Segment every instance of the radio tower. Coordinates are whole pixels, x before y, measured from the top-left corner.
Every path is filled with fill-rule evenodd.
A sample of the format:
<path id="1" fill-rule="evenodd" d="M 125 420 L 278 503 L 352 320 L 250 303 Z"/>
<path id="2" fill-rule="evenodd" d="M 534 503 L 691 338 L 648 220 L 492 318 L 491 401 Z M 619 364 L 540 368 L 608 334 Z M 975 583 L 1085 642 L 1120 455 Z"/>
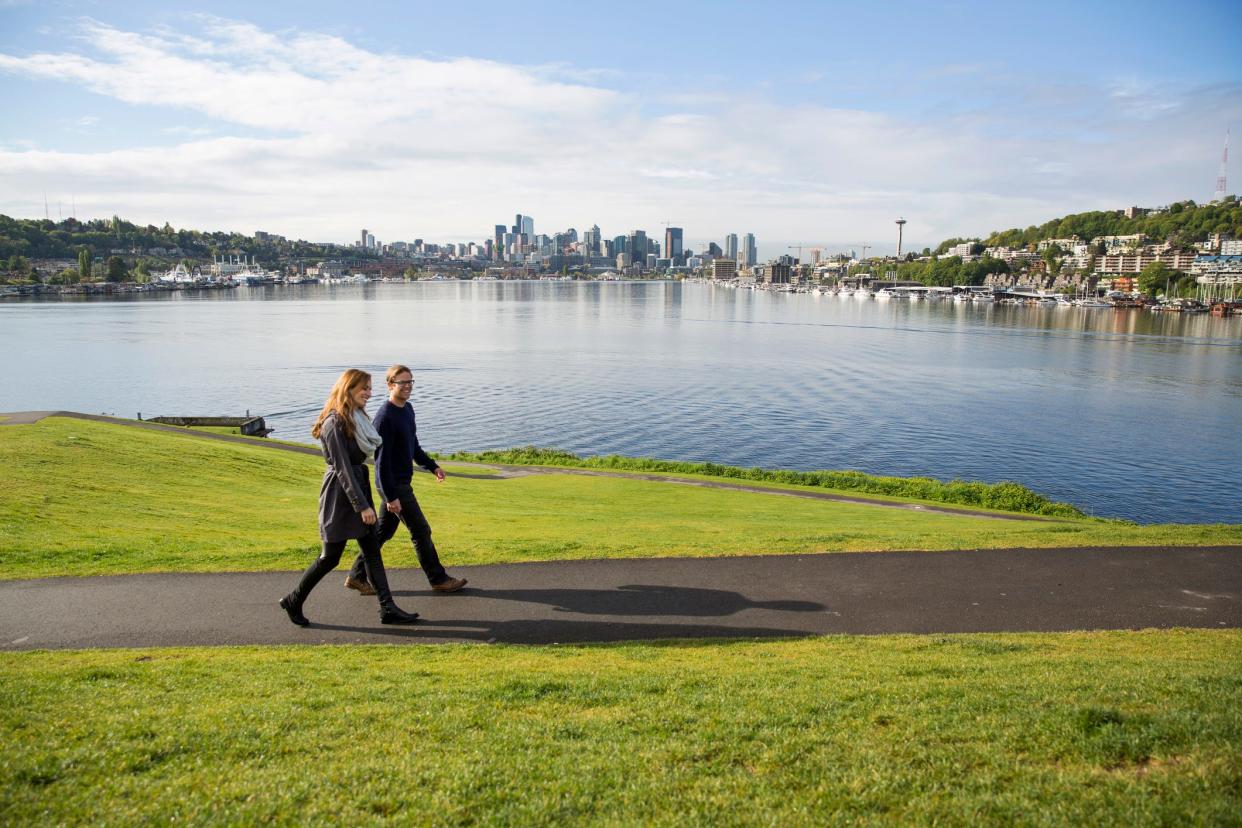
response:
<path id="1" fill-rule="evenodd" d="M 1223 201 L 1227 193 L 1227 181 L 1226 177 L 1227 173 L 1229 134 L 1229 130 L 1227 127 L 1226 137 L 1218 177 L 1216 181 L 1216 188 L 1214 196 L 1214 201 Z"/>

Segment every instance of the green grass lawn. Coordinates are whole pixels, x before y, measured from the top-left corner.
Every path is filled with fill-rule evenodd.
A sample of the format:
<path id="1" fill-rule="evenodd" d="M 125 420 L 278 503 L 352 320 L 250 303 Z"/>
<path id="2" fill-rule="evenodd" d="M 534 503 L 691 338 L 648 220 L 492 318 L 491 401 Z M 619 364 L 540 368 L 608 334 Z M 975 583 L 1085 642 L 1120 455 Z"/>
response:
<path id="1" fill-rule="evenodd" d="M 297 824 L 720 825 L 942 824 L 1101 825 L 1237 825 L 1242 804 L 1242 632 L 1180 631 L 853 638 L 528 648 L 501 646 L 295 647 L 0 654 L 0 809 L 5 824 L 261 823 Z"/>
<path id="2" fill-rule="evenodd" d="M 318 550 L 316 507 L 322 459 L 253 445 L 67 418 L 49 418 L 35 425 L 0 426 L 0 579 L 158 571 L 300 570 Z M 442 558 L 450 565 L 562 559 L 800 553 L 825 551 L 1160 544 L 1242 544 L 1242 525 L 1144 526 L 1081 518 L 1020 522 L 945 515 L 625 479 L 551 474 L 509 479 L 451 478 L 441 485 L 425 474 L 416 477 L 416 491 L 433 526 Z M 387 554 L 392 566 L 414 565 L 413 552 L 404 542 Z"/>

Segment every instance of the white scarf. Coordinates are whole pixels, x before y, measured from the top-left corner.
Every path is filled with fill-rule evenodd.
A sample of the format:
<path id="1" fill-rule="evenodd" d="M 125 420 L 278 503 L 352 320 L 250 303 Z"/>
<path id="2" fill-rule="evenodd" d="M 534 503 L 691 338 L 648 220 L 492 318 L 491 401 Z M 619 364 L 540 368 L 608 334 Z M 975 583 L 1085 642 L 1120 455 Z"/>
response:
<path id="1" fill-rule="evenodd" d="M 376 430 L 371 420 L 362 409 L 355 409 L 353 413 L 354 430 L 356 442 L 365 455 L 367 461 L 374 461 L 375 453 L 382 443 L 382 439 Z"/>

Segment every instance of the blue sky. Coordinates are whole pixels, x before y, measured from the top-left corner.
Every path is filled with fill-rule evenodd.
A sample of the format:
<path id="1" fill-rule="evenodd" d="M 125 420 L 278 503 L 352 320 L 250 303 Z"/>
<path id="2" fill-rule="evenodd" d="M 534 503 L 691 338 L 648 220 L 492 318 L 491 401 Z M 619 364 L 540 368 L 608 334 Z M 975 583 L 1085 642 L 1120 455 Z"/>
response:
<path id="1" fill-rule="evenodd" d="M 1228 2 L 1039 4 L 635 3 L 176 3 L 0 2 L 0 81 L 7 117 L 0 124 L 0 213 L 29 217 L 76 208 L 80 217 L 120 215 L 144 222 L 347 241 L 364 225 L 382 239 L 479 240 L 518 211 L 535 216 L 537 233 L 599 224 L 607 235 L 680 223 L 691 245 L 751 231 L 766 245 L 893 246 L 893 218 L 905 216 L 907 247 L 1039 222 L 1068 212 L 1211 197 L 1225 130 L 1242 116 L 1242 4 Z"/>

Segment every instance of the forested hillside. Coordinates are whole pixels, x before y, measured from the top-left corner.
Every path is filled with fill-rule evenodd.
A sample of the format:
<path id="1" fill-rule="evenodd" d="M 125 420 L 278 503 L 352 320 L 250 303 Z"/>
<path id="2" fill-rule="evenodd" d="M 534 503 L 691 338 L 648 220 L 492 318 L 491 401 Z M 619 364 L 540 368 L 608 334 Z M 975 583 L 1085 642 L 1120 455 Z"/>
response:
<path id="1" fill-rule="evenodd" d="M 205 260 L 215 255 L 236 254 L 253 256 L 262 261 L 275 262 L 279 256 L 334 256 L 334 247 L 301 241 L 289 242 L 272 242 L 236 233 L 175 229 L 168 224 L 139 226 L 114 216 L 111 220 L 96 219 L 84 222 L 72 218 L 57 222 L 33 219 L 16 219 L 0 214 L 0 260 L 20 256 L 28 259 L 77 258 L 79 248 L 86 247 L 94 257 L 105 257 L 113 250 L 123 250 L 128 255 Z"/>
<path id="2" fill-rule="evenodd" d="M 1078 237 L 1086 241 L 1103 236 L 1143 234 L 1153 240 L 1161 242 L 1168 240 L 1177 245 L 1189 245 L 1206 240 L 1210 233 L 1221 233 L 1236 238 L 1242 237 L 1242 206 L 1235 196 L 1229 196 L 1221 203 L 1197 205 L 1192 201 L 1176 202 L 1163 212 L 1129 218 L 1117 211 L 1097 211 L 1072 214 L 1024 229 L 1015 228 L 994 232 L 980 241 L 984 246 L 1025 247 L 1044 239 Z M 934 252 L 941 254 L 967 239 L 947 239 Z"/>

